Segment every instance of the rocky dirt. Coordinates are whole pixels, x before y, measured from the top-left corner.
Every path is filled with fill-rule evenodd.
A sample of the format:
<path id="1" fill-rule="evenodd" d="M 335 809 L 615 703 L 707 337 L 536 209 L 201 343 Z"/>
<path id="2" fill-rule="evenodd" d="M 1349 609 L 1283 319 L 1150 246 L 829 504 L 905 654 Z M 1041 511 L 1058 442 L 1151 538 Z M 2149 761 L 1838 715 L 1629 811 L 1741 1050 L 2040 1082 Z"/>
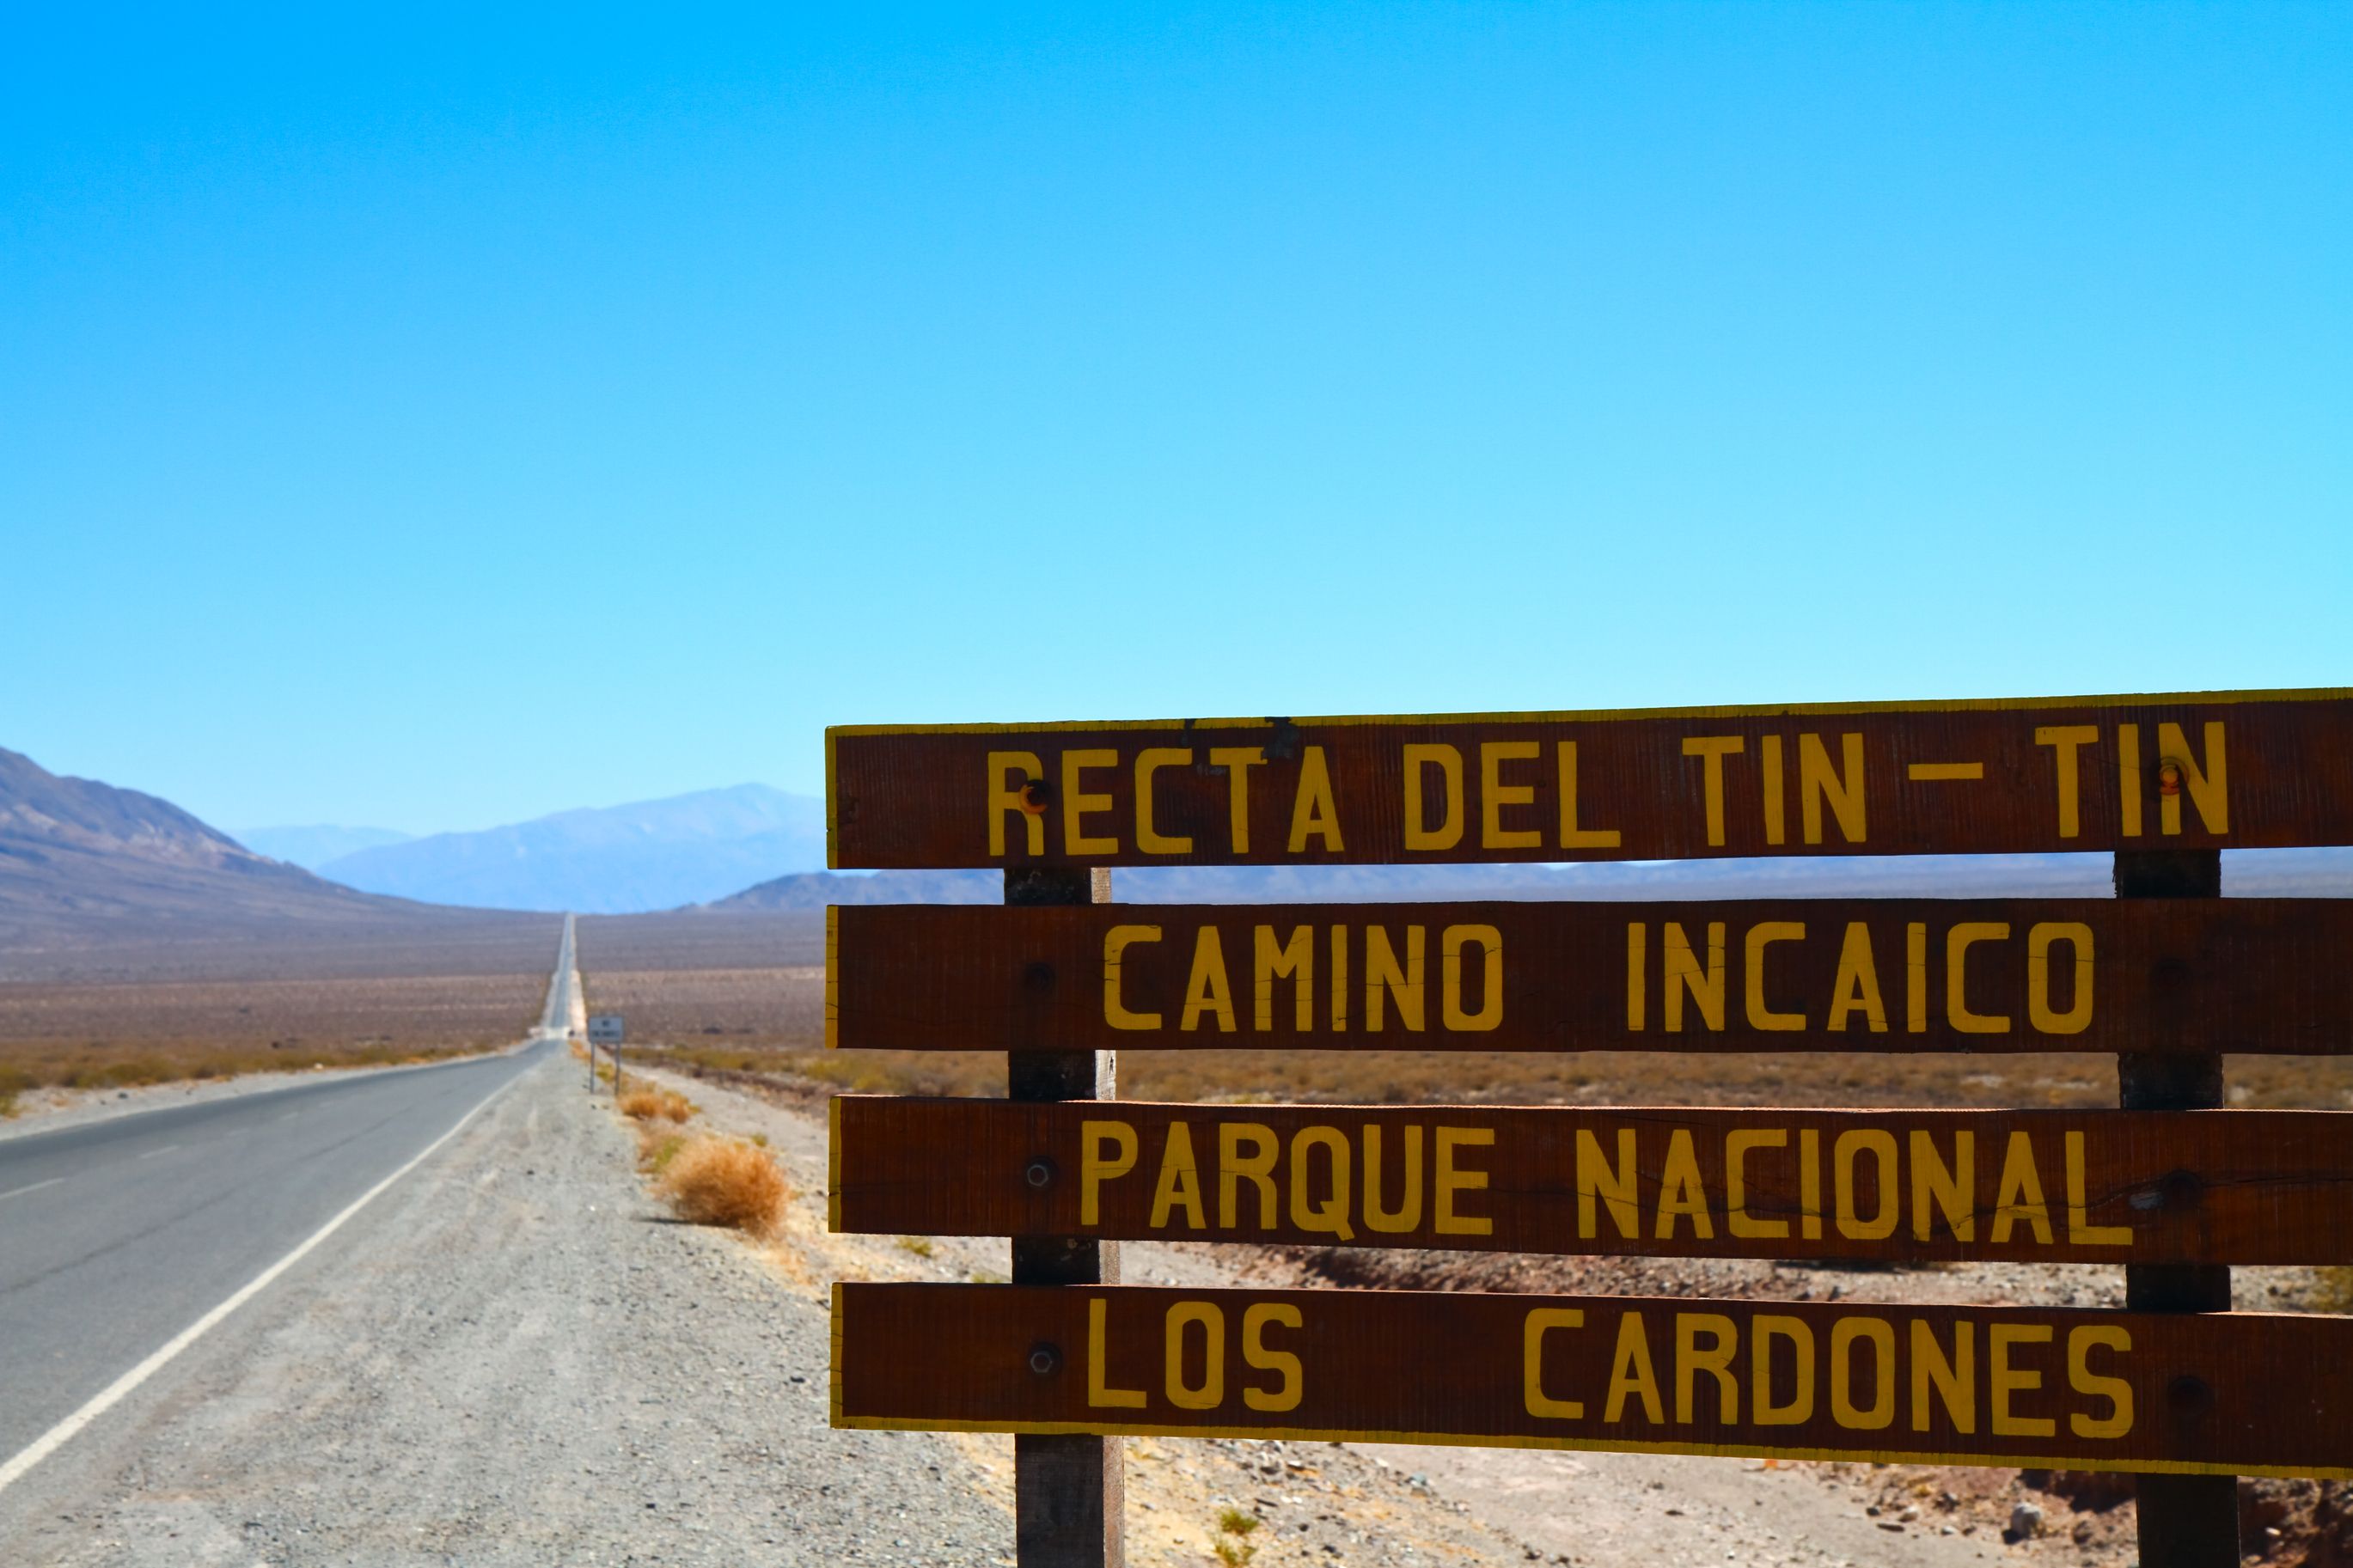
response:
<path id="1" fill-rule="evenodd" d="M 0 1562 L 154 1568 L 205 1565 L 1008 1563 L 1011 1551 L 1009 1437 L 835 1432 L 827 1424 L 828 1287 L 834 1279 L 1002 1279 L 1003 1241 L 831 1237 L 823 1230 L 823 1102 L 807 1089 L 668 1080 L 701 1103 L 702 1124 L 765 1139 L 798 1189 L 781 1235 L 765 1244 L 674 1224 L 649 1194 L 609 1094 L 588 1098 L 578 1062 L 559 1058 L 529 1075 L 353 1225 L 0 1500 Z M 2132 1557 L 2131 1504 L 2082 1478 L 1658 1457 L 1164 1439 L 1128 1443 L 1130 1560 L 1141 1565 L 1207 1565 L 1218 1542 L 1256 1548 L 1257 1568 L 1329 1563 L 1820 1564 L 2122 1564 Z M 1258 1249 L 1137 1245 L 1125 1257 L 1131 1280 L 1208 1285 L 1260 1279 L 1372 1284 L 1356 1255 L 1272 1254 Z M 2027 1282 L 1947 1269 L 1915 1275 L 1719 1276 L 1720 1265 L 1685 1289 L 2028 1295 Z M 2270 1562 L 2336 1565 L 2344 1522 L 2339 1489 L 2287 1482 L 2253 1504 L 2280 1531 Z M 1466 1285 L 1509 1289 L 1530 1260 L 1435 1255 L 1430 1266 Z M 2031 1535 L 2004 1538 L 2021 1506 L 2041 1510 Z M 1259 1522 L 1246 1537 L 1219 1530 L 1225 1510 Z"/>

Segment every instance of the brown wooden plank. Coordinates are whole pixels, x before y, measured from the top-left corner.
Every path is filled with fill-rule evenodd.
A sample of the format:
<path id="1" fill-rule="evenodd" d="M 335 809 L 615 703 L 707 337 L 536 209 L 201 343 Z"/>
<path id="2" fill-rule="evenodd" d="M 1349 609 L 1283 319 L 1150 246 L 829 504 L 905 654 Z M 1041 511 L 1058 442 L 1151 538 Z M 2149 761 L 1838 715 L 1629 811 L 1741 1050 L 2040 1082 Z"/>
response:
<path id="1" fill-rule="evenodd" d="M 849 1095 L 832 1100 L 831 1225 L 839 1232 L 1217 1241 L 1608 1255 L 2062 1262 L 2334 1264 L 2353 1261 L 2353 1112 L 1728 1110 L 1157 1104 L 1038 1104 Z M 1737 1214 L 1729 1173 L 1740 1172 Z"/>
<path id="2" fill-rule="evenodd" d="M 2340 968 L 2353 947 L 2353 900 L 1788 900 L 1657 903 L 1554 901 L 1370 905 L 1102 905 L 1066 909 L 853 905 L 830 911 L 828 1039 L 843 1047 L 934 1049 L 1288 1048 L 2188 1051 L 2227 1041 L 2232 1051 L 2341 1054 L 2353 1048 L 2353 993 Z"/>
<path id="3" fill-rule="evenodd" d="M 1357 1290 L 1277 1291 L 839 1283 L 834 1290 L 833 1420 L 836 1426 L 1343 1439 L 2033 1467 L 2353 1477 L 2353 1319 L 2261 1314 L 2170 1316 L 2091 1311 Z"/>
<path id="4" fill-rule="evenodd" d="M 1034 861 L 1096 865 L 1555 861 L 1746 856 L 2003 852 L 2353 844 L 2353 693 L 2335 689 L 1602 712 L 836 729 L 828 731 L 829 864 L 841 868 L 991 867 Z"/>

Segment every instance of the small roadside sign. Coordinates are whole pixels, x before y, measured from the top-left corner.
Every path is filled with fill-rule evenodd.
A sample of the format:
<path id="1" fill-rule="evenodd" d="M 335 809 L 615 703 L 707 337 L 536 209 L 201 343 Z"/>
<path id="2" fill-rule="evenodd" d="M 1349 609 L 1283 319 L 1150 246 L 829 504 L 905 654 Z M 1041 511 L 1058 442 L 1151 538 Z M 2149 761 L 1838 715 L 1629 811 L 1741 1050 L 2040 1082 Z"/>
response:
<path id="1" fill-rule="evenodd" d="M 624 1016 L 617 1014 L 591 1015 L 588 1020 L 588 1039 L 592 1045 L 618 1046 L 625 1042 Z"/>

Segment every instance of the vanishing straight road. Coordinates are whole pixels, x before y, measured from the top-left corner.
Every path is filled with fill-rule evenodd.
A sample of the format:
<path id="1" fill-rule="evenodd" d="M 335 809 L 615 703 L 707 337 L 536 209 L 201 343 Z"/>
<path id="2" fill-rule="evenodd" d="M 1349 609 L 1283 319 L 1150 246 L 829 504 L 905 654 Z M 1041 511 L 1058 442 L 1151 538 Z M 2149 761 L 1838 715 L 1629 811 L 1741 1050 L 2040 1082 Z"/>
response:
<path id="1" fill-rule="evenodd" d="M 216 1317 L 364 1200 L 408 1167 L 518 1076 L 564 1047 L 582 1011 L 568 918 L 542 1026 L 521 1048 L 496 1057 L 359 1076 L 324 1076 L 289 1088 L 164 1109 L 0 1141 L 0 1492 L 90 1420 L 103 1421 L 106 1395 L 128 1394 L 121 1381 Z"/>

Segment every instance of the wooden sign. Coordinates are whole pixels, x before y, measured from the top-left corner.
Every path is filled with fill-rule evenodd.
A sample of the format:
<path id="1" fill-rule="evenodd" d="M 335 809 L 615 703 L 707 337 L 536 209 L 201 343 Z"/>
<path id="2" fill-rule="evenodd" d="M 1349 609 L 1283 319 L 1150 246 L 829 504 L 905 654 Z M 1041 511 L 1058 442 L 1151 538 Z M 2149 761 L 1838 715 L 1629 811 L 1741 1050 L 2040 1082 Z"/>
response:
<path id="1" fill-rule="evenodd" d="M 1064 908 L 868 906 L 829 910 L 827 1043 L 848 1047 L 917 1049 L 1166 1048 L 2133 1051 L 2206 1049 L 2338 1055 L 2353 1049 L 2353 994 L 2341 967 L 2353 949 L 2353 901 L 2339 900 L 1783 900 L 1641 903 L 1552 901 L 1364 905 L 1097 905 Z"/>
<path id="2" fill-rule="evenodd" d="M 2147 1471 L 2353 1478 L 2353 1319 L 2249 1314 L 2167 1315 L 2037 1310 L 1388 1291 L 1272 1291 L 838 1283 L 834 1296 L 833 1422 L 836 1426 L 1383 1441 Z"/>
<path id="3" fill-rule="evenodd" d="M 1552 861 L 1748 856 L 2007 852 L 2353 844 L 2353 692 L 2331 690 L 1459 716 L 832 729 L 828 731 L 829 865 L 839 868 Z"/>
<path id="4" fill-rule="evenodd" d="M 1048 1103 L 849 1096 L 831 1100 L 831 1224 L 836 1232 L 1243 1242 L 1576 1254 L 1892 1260 L 2000 1259 L 2035 1262 L 2331 1264 L 2353 1252 L 2353 1112 L 1899 1111 Z"/>

